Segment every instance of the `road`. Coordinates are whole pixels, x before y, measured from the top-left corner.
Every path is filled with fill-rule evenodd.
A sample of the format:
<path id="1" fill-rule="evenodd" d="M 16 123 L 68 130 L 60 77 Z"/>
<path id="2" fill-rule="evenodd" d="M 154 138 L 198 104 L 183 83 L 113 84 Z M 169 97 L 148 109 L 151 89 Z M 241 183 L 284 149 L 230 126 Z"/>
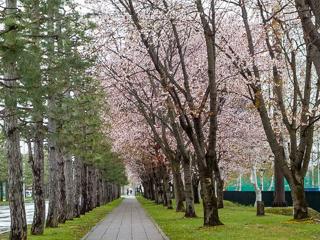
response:
<path id="1" fill-rule="evenodd" d="M 10 228 L 10 213 L 9 206 L 0 206 L 0 234 L 9 230 Z M 34 210 L 34 206 L 33 202 L 29 203 L 26 203 L 25 205 L 26 211 L 27 223 L 30 224 L 32 223 Z M 48 204 L 46 201 L 46 209 L 47 211 Z"/>

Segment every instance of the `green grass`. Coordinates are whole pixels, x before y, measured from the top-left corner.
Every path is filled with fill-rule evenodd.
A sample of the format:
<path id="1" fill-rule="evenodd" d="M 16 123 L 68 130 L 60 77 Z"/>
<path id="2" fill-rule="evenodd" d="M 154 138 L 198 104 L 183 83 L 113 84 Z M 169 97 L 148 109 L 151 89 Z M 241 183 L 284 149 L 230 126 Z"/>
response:
<path id="1" fill-rule="evenodd" d="M 58 228 L 46 228 L 44 235 L 40 236 L 35 236 L 29 235 L 27 240 L 79 240 L 88 232 L 100 221 L 105 218 L 106 214 L 110 213 L 111 211 L 121 203 L 122 199 L 118 199 L 106 205 L 99 207 L 79 218 L 73 219 L 75 220 L 68 221 L 64 224 L 60 224 Z M 8 234 L 0 235 L 0 240 L 8 239 Z"/>
<path id="2" fill-rule="evenodd" d="M 255 208 L 251 207 L 242 206 L 228 202 L 225 203 L 225 208 L 219 211 L 220 217 L 224 225 L 211 228 L 206 228 L 202 227 L 203 221 L 202 207 L 200 203 L 196 205 L 196 212 L 199 217 L 195 219 L 185 219 L 183 213 L 177 213 L 173 210 L 169 210 L 152 202 L 140 197 L 138 199 L 149 214 L 158 224 L 171 240 L 239 240 L 301 240 L 305 239 L 307 240 L 320 239 L 320 224 L 317 224 L 312 221 L 307 221 L 301 222 L 293 221 L 291 216 L 287 216 L 268 213 L 262 217 L 257 218 Z"/>

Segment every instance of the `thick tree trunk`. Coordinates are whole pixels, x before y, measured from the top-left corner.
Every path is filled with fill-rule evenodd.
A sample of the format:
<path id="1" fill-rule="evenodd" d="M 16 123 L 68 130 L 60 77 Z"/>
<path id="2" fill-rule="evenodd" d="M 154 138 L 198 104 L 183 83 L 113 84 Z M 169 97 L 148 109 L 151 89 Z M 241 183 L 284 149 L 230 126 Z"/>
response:
<path id="1" fill-rule="evenodd" d="M 58 169 L 58 187 L 59 211 L 59 215 L 58 219 L 59 223 L 65 223 L 66 219 L 67 208 L 66 191 L 66 184 L 64 170 L 65 161 L 64 158 L 62 151 L 62 149 L 59 149 L 58 152 L 57 165 Z"/>
<path id="2" fill-rule="evenodd" d="M 287 203 L 285 199 L 285 193 L 284 176 L 281 168 L 277 162 L 278 161 L 275 161 L 274 166 L 274 194 L 273 207 L 286 207 L 287 205 Z"/>
<path id="3" fill-rule="evenodd" d="M 23 189 L 23 181 L 22 160 L 20 152 L 20 141 L 17 118 L 16 113 L 12 108 L 6 108 L 8 116 L 5 120 L 6 148 L 6 154 L 8 161 L 8 186 L 10 213 L 11 220 L 10 233 L 9 240 L 22 240 L 27 239 L 27 229 L 25 208 L 24 204 Z"/>
<path id="4" fill-rule="evenodd" d="M 223 204 L 224 196 L 224 192 L 223 194 L 224 186 L 224 182 L 222 178 L 221 177 L 220 173 L 215 173 L 216 190 L 217 200 L 217 205 L 219 209 L 224 208 L 224 202 Z"/>
<path id="5" fill-rule="evenodd" d="M 171 161 L 172 163 L 172 170 L 173 178 L 174 192 L 176 203 L 176 211 L 179 212 L 185 212 L 185 209 L 183 201 L 184 201 L 184 189 L 183 182 L 181 177 L 180 166 L 180 161 L 176 159 L 176 162 Z"/>
<path id="6" fill-rule="evenodd" d="M 302 177 L 301 181 L 295 183 L 291 185 L 291 194 L 293 202 L 294 214 L 294 219 L 304 219 L 309 217 L 308 212 L 308 206 L 305 194 L 304 187 L 304 180 Z"/>
<path id="7" fill-rule="evenodd" d="M 57 153 L 57 146 L 55 138 L 54 133 L 56 133 L 56 121 L 52 117 L 48 117 L 48 131 L 50 134 L 48 138 L 48 142 L 49 152 L 48 156 L 49 168 L 49 202 L 48 213 L 46 223 L 46 227 L 58 227 L 59 208 L 58 187 L 58 183 L 57 178 L 58 174 Z M 54 100 L 49 98 L 49 107 L 53 112 L 54 106 Z"/>
<path id="8" fill-rule="evenodd" d="M 149 192 L 150 200 L 155 200 L 155 196 L 154 185 L 154 181 L 152 177 L 149 177 Z"/>
<path id="9" fill-rule="evenodd" d="M 193 190 L 194 198 L 194 202 L 195 204 L 199 204 L 200 203 L 199 188 L 199 178 L 194 176 L 193 176 L 192 180 Z"/>
<path id="10" fill-rule="evenodd" d="M 5 17 L 10 19 L 10 21 L 4 21 L 5 25 L 4 36 L 4 46 L 6 46 L 2 59 L 1 58 L 5 72 L 4 79 L 9 80 L 4 83 L 9 87 L 4 89 L 5 91 L 5 108 L 4 129 L 6 141 L 6 155 L 8 163 L 8 186 L 10 214 L 11 222 L 9 240 L 22 240 L 27 239 L 27 228 L 23 192 L 23 178 L 22 159 L 20 151 L 20 135 L 18 123 L 17 108 L 17 97 L 16 88 L 17 84 L 16 79 L 17 75 L 16 71 L 17 41 L 16 35 L 17 27 L 16 23 L 17 5 L 17 0 L 6 0 Z"/>
<path id="11" fill-rule="evenodd" d="M 31 165 L 32 172 L 33 178 L 33 192 L 34 208 L 34 212 L 33 221 L 31 229 L 31 234 L 35 235 L 39 235 L 43 234 L 44 230 L 45 220 L 45 207 L 44 184 L 44 157 L 43 144 L 43 140 L 41 132 L 43 127 L 41 122 L 37 122 L 36 127 L 34 141 L 34 154 L 32 154 L 32 149 L 31 142 L 28 140 L 29 161 Z"/>
<path id="12" fill-rule="evenodd" d="M 169 180 L 169 176 L 166 169 L 165 170 L 164 177 L 163 181 L 164 181 L 163 185 L 164 189 L 164 194 L 166 202 L 167 209 L 173 209 L 171 196 L 170 189 Z"/>
<path id="13" fill-rule="evenodd" d="M 213 177 L 213 173 L 207 169 L 205 170 L 207 171 L 200 171 L 200 178 L 202 193 L 203 198 L 204 220 L 204 226 L 213 226 L 222 225 L 222 224 L 219 219 L 217 203 L 217 199 L 215 195 L 215 191 L 213 181 L 214 183 Z"/>
<path id="14" fill-rule="evenodd" d="M 192 182 L 191 168 L 189 159 L 183 159 L 182 162 L 184 174 L 185 189 L 184 194 L 185 192 L 185 198 L 186 206 L 185 213 L 185 217 L 190 218 L 196 217 L 196 215 L 194 205 L 194 198 Z"/>
<path id="15" fill-rule="evenodd" d="M 66 220 L 70 220 L 73 219 L 74 215 L 74 204 L 75 206 L 74 199 L 74 192 L 76 188 L 76 181 L 74 181 L 73 176 L 73 166 L 72 159 L 71 155 L 65 155 L 65 165 L 64 172 L 65 176 L 66 194 L 66 203 L 67 201 L 66 210 Z"/>
<path id="16" fill-rule="evenodd" d="M 57 123 L 55 118 L 56 102 L 56 98 L 53 94 L 49 94 L 48 99 L 48 134 L 49 132 L 48 140 L 49 156 L 48 154 L 49 170 L 49 205 L 47 218 L 46 223 L 46 227 L 58 227 L 59 209 L 59 202 L 58 183 L 57 179 L 59 175 L 58 170 L 57 157 L 58 159 L 58 149 L 55 135 L 57 132 Z M 48 35 L 55 35 L 55 28 L 53 19 L 55 19 L 55 15 L 57 11 L 57 5 L 59 5 L 60 1 L 52 1 L 48 3 L 48 17 L 53 20 L 48 22 Z M 47 50 L 49 59 L 54 56 L 55 48 L 55 40 L 49 37 Z M 49 82 L 54 82 L 54 77 L 50 73 L 49 78 Z M 50 63 L 49 68 L 53 65 Z"/>

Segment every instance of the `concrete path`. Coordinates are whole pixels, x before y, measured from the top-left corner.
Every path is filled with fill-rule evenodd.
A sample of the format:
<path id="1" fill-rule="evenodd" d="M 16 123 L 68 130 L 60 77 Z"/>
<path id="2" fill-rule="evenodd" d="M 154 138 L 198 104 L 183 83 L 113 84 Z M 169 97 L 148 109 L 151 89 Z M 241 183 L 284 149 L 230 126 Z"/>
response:
<path id="1" fill-rule="evenodd" d="M 168 239 L 146 214 L 143 209 L 135 198 L 126 198 L 120 205 L 101 222 L 88 233 L 82 240 L 168 240 Z"/>

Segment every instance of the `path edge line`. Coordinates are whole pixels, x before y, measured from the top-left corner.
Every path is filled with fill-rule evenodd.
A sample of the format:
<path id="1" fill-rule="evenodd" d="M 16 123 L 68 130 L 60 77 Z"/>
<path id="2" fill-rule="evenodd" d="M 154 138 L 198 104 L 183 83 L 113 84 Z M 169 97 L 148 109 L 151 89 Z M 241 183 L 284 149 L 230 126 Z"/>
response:
<path id="1" fill-rule="evenodd" d="M 153 217 L 150 216 L 150 215 L 138 200 L 137 200 L 141 207 L 145 213 L 149 218 L 156 228 L 164 240 L 170 240 L 169 238 L 163 231 L 153 218 Z"/>
<path id="2" fill-rule="evenodd" d="M 121 205 L 121 204 L 115 208 L 108 214 L 106 214 L 106 216 L 98 222 L 95 226 L 90 229 L 91 230 L 87 232 L 86 235 L 85 235 L 80 239 L 82 240 L 86 240 L 89 234 L 93 232 L 105 219 L 106 221 L 106 219 L 111 212 L 112 212 Z M 122 200 L 123 202 L 123 197 Z"/>

